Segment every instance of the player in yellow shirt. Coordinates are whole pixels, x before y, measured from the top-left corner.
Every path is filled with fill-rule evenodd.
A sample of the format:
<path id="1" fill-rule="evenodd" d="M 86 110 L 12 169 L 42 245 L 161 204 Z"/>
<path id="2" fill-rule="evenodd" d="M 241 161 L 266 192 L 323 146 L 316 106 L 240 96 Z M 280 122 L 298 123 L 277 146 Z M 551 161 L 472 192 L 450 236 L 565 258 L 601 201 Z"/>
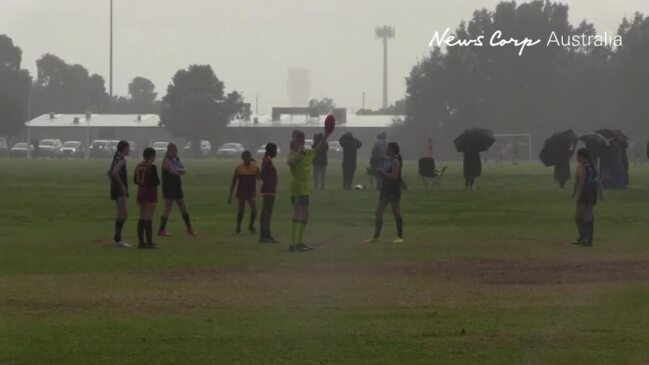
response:
<path id="1" fill-rule="evenodd" d="M 289 247 L 289 251 L 296 252 L 309 251 L 313 249 L 302 242 L 303 234 L 309 218 L 309 196 L 311 185 L 313 166 L 313 162 L 319 150 L 324 147 L 331 131 L 325 132 L 324 137 L 313 149 L 305 149 L 305 134 L 301 131 L 295 130 L 292 135 L 291 148 L 287 162 L 290 168 L 291 176 L 290 190 L 293 209 L 292 238 L 292 243 Z"/>

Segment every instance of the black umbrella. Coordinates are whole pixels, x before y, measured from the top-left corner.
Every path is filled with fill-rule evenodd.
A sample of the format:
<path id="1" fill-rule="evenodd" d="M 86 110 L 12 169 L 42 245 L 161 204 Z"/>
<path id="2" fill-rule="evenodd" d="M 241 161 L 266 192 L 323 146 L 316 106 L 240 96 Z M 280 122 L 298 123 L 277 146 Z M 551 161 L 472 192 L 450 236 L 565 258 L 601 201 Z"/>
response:
<path id="1" fill-rule="evenodd" d="M 465 131 L 455 139 L 454 143 L 457 151 L 461 153 L 472 152 L 482 152 L 489 149 L 495 141 L 495 138 L 492 131 L 486 129 L 476 128 L 465 130 Z"/>
<path id="2" fill-rule="evenodd" d="M 574 151 L 578 138 L 576 134 L 571 130 L 567 130 L 562 132 L 556 133 L 546 140 L 539 156 L 545 166 L 553 166 L 571 157 Z"/>
<path id="3" fill-rule="evenodd" d="M 607 129 L 601 129 L 594 132 L 601 135 L 611 142 L 617 143 L 620 147 L 624 148 L 628 148 L 628 137 L 624 133 L 619 130 Z"/>
<path id="4" fill-rule="evenodd" d="M 600 129 L 595 131 L 595 133 L 599 134 L 605 138 L 609 140 L 613 140 L 618 141 L 628 140 L 628 139 L 622 132 L 618 130 L 608 129 Z"/>
<path id="5" fill-rule="evenodd" d="M 598 154 L 604 149 L 610 145 L 610 140 L 598 133 L 592 132 L 590 133 L 584 134 L 579 137 L 579 139 L 586 144 L 586 148 L 594 153 Z M 590 156 L 594 158 L 597 156 Z"/>

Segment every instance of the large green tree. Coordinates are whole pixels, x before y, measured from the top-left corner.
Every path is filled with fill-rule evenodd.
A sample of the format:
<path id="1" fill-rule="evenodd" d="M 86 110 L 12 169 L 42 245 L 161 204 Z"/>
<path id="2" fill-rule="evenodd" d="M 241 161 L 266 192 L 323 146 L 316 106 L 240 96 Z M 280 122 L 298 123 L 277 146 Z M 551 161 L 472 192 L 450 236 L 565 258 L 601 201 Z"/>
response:
<path id="1" fill-rule="evenodd" d="M 513 1 L 504 1 L 496 5 L 494 10 L 482 9 L 475 11 L 469 21 L 462 21 L 453 33 L 458 39 L 467 40 L 483 36 L 485 46 L 449 46 L 442 49 L 436 48 L 413 68 L 407 79 L 406 110 L 406 126 L 413 136 L 420 136 L 423 130 L 433 134 L 446 133 L 442 138 L 448 143 L 462 128 L 479 126 L 506 133 L 532 133 L 538 147 L 545 136 L 562 129 L 572 128 L 583 132 L 604 127 L 628 129 L 630 133 L 648 131 L 649 105 L 646 101 L 649 89 L 649 20 L 638 13 L 633 19 L 624 21 L 619 31 L 623 38 L 623 46 L 616 49 L 607 45 L 567 47 L 555 45 L 546 46 L 546 41 L 552 32 L 561 37 L 597 35 L 595 27 L 585 20 L 573 26 L 568 20 L 569 8 L 566 4 L 541 0 L 535 0 L 519 4 Z M 527 48 L 520 54 L 517 46 L 492 47 L 487 44 L 496 31 L 502 32 L 500 39 L 542 39 L 542 45 Z"/>
<path id="2" fill-rule="evenodd" d="M 36 61 L 38 73 L 34 88 L 32 102 L 34 110 L 37 114 L 50 112 L 63 113 L 82 113 L 86 111 L 99 112 L 109 112 L 110 98 L 106 91 L 104 78 L 97 74 L 90 74 L 86 68 L 78 64 L 70 65 L 60 58 L 51 54 L 46 54 Z"/>
<path id="3" fill-rule="evenodd" d="M 234 117 L 243 111 L 243 100 L 241 95 L 235 91 L 226 94 L 224 83 L 219 80 L 210 65 L 192 65 L 185 69 L 179 70 L 173 77 L 166 94 L 162 99 L 161 116 L 161 124 L 169 130 L 173 135 L 186 138 L 193 141 L 193 146 L 198 147 L 200 139 L 216 139 L 220 133 Z"/>
<path id="4" fill-rule="evenodd" d="M 28 71 L 21 69 L 22 50 L 13 43 L 12 39 L 4 35 L 0 35 L 0 136 L 18 136 L 27 118 L 27 107 L 31 83 L 31 78 Z"/>

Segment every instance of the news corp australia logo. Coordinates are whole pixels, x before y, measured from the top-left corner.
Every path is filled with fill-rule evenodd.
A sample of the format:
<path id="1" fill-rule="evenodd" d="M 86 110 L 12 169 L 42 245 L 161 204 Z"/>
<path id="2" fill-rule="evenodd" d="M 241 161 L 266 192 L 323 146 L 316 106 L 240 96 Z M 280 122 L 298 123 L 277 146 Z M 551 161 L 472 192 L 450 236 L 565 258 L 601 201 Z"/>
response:
<path id="1" fill-rule="evenodd" d="M 584 47 L 598 47 L 607 46 L 615 48 L 622 45 L 622 37 L 611 32 L 595 35 L 580 34 L 565 36 L 552 31 L 546 39 L 535 39 L 526 37 L 521 39 L 510 37 L 504 37 L 501 30 L 495 31 L 488 40 L 484 34 L 473 39 L 459 39 L 451 32 L 449 27 L 442 33 L 436 31 L 429 43 L 429 47 L 440 47 L 444 46 L 451 47 L 458 46 L 467 47 L 471 46 L 478 47 L 490 46 L 491 47 L 503 47 L 512 45 L 518 49 L 518 55 L 522 56 L 526 49 L 542 45 L 547 47 L 554 46 L 579 48 Z"/>

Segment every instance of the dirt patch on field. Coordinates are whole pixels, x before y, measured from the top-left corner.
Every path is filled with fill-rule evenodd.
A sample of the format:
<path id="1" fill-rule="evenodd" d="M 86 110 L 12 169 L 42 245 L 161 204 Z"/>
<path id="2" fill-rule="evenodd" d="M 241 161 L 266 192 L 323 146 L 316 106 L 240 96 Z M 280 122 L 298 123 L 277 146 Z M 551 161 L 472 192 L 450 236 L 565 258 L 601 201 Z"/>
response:
<path id="1" fill-rule="evenodd" d="M 418 262 L 397 262 L 346 264 L 341 263 L 304 265 L 267 269 L 194 269 L 167 271 L 161 274 L 165 280 L 179 281 L 206 280 L 222 278 L 253 276 L 267 277 L 292 275 L 315 278 L 349 276 L 358 277 L 429 278 L 436 281 L 447 281 L 499 285 L 538 285 L 581 284 L 611 282 L 642 281 L 649 279 L 649 261 L 625 259 L 602 261 L 561 261 L 490 259 L 468 260 L 453 260 Z"/>

